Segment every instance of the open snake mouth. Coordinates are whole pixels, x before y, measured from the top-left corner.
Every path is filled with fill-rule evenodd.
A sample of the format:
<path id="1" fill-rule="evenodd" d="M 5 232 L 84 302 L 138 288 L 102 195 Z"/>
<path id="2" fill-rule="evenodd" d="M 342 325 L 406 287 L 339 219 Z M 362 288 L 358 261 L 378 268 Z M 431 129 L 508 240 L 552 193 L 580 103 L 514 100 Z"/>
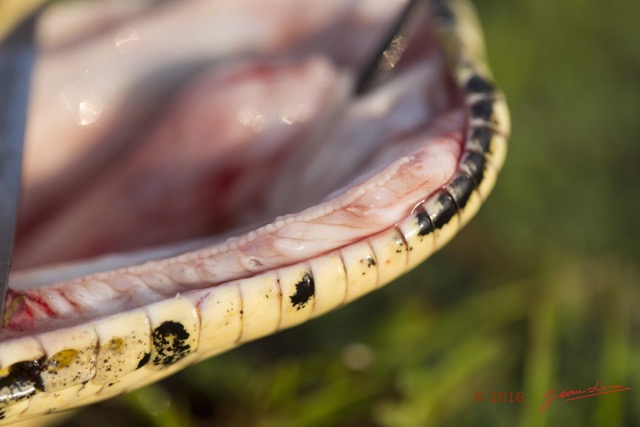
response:
<path id="1" fill-rule="evenodd" d="M 25 159 L 24 196 L 0 353 L 2 368 L 28 363 L 35 364 L 40 389 L 31 381 L 33 392 L 60 390 L 60 369 L 73 367 L 83 387 L 117 383 L 106 368 L 107 355 L 126 375 L 149 365 L 166 367 L 202 349 L 196 359 L 321 314 L 392 280 L 445 244 L 474 213 L 487 195 L 502 164 L 508 125 L 504 104 L 481 61 L 480 39 L 464 5 L 451 9 L 444 1 L 415 15 L 413 36 L 396 39 L 404 54 L 386 56 L 386 70 L 377 85 L 355 96 L 357 78 L 404 4 L 377 0 L 309 2 L 278 0 L 268 4 L 249 1 L 212 2 L 195 0 L 184 2 L 123 2 L 62 5 L 42 19 L 42 51 L 35 74 Z M 124 357 L 115 343 L 131 343 Z M 131 380 L 122 381 L 121 391 L 131 387 Z"/>

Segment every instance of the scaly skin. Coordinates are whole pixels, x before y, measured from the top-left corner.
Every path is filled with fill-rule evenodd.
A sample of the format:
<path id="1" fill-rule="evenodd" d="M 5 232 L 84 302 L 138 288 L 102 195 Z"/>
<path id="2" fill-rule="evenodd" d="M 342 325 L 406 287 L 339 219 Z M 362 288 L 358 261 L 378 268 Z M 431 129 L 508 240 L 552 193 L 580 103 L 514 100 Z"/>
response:
<path id="1" fill-rule="evenodd" d="M 461 155 L 455 172 L 449 181 L 434 193 L 430 194 L 400 221 L 380 232 L 325 254 L 284 267 L 272 269 L 253 276 L 178 295 L 148 305 L 68 327 L 4 340 L 0 345 L 0 413 L 5 423 L 90 403 L 110 397 L 158 380 L 191 364 L 246 342 L 301 323 L 332 310 L 389 282 L 416 266 L 449 241 L 474 215 L 491 190 L 504 161 L 509 130 L 509 118 L 504 98 L 492 82 L 483 58 L 481 35 L 468 4 L 463 1 L 433 1 L 436 28 L 456 83 L 464 97 L 465 131 Z"/>

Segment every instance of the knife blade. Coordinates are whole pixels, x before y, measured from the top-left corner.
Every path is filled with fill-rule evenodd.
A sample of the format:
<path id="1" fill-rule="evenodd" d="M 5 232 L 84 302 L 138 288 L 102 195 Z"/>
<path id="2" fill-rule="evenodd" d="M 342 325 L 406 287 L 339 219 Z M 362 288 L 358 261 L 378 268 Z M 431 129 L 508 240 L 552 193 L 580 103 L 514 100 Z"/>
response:
<path id="1" fill-rule="evenodd" d="M 20 195 L 20 187 L 23 151 L 32 68 L 36 51 L 34 39 L 37 14 L 33 14 L 24 21 L 0 43 L 0 311 L 4 320 L 4 310 L 9 278 Z"/>

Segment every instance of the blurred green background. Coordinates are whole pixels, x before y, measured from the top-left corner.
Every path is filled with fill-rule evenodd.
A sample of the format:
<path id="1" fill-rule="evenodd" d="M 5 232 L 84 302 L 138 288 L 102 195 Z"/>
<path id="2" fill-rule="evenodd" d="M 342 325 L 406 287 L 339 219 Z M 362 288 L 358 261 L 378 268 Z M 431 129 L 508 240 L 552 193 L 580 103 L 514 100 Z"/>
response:
<path id="1" fill-rule="evenodd" d="M 243 347 L 193 367 L 165 381 L 119 398 L 83 409 L 62 424 L 95 427 L 120 425 L 175 426 L 398 426 L 640 426 L 640 314 L 635 310 L 640 302 L 640 192 L 640 24 L 640 2 L 625 0 L 602 2 L 579 0 L 476 0 L 485 31 L 490 63 L 511 107 L 513 130 L 507 161 L 492 196 L 477 216 L 453 242 L 416 270 L 383 289 L 323 318 Z M 568 402 L 554 402 L 545 413 L 538 412 L 547 390 L 586 389 L 598 380 L 601 385 L 623 385 L 634 390 Z M 523 403 L 490 403 L 491 392 L 523 392 Z M 474 392 L 485 392 L 485 402 L 474 402 Z"/>

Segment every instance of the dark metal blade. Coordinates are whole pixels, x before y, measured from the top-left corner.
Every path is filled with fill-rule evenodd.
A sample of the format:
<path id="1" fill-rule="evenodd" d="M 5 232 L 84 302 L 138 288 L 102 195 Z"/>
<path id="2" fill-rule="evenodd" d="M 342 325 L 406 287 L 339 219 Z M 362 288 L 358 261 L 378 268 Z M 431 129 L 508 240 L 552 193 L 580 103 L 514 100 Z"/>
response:
<path id="1" fill-rule="evenodd" d="M 0 45 L 0 310 L 4 315 L 4 304 L 8 287 L 8 280 L 11 263 L 19 200 L 23 149 L 32 66 L 35 55 L 34 35 L 36 15 L 32 15 L 10 34 Z"/>
<path id="2" fill-rule="evenodd" d="M 406 48 L 406 44 L 402 42 L 403 36 L 414 30 L 412 19 L 416 14 L 417 9 L 421 6 L 425 7 L 425 1 L 421 0 L 408 0 L 406 4 L 393 24 L 387 31 L 370 60 L 362 70 L 357 79 L 354 91 L 355 95 L 361 95 L 373 86 L 395 66 L 395 62 L 404 52 Z M 389 58 L 394 58 L 391 62 Z"/>

